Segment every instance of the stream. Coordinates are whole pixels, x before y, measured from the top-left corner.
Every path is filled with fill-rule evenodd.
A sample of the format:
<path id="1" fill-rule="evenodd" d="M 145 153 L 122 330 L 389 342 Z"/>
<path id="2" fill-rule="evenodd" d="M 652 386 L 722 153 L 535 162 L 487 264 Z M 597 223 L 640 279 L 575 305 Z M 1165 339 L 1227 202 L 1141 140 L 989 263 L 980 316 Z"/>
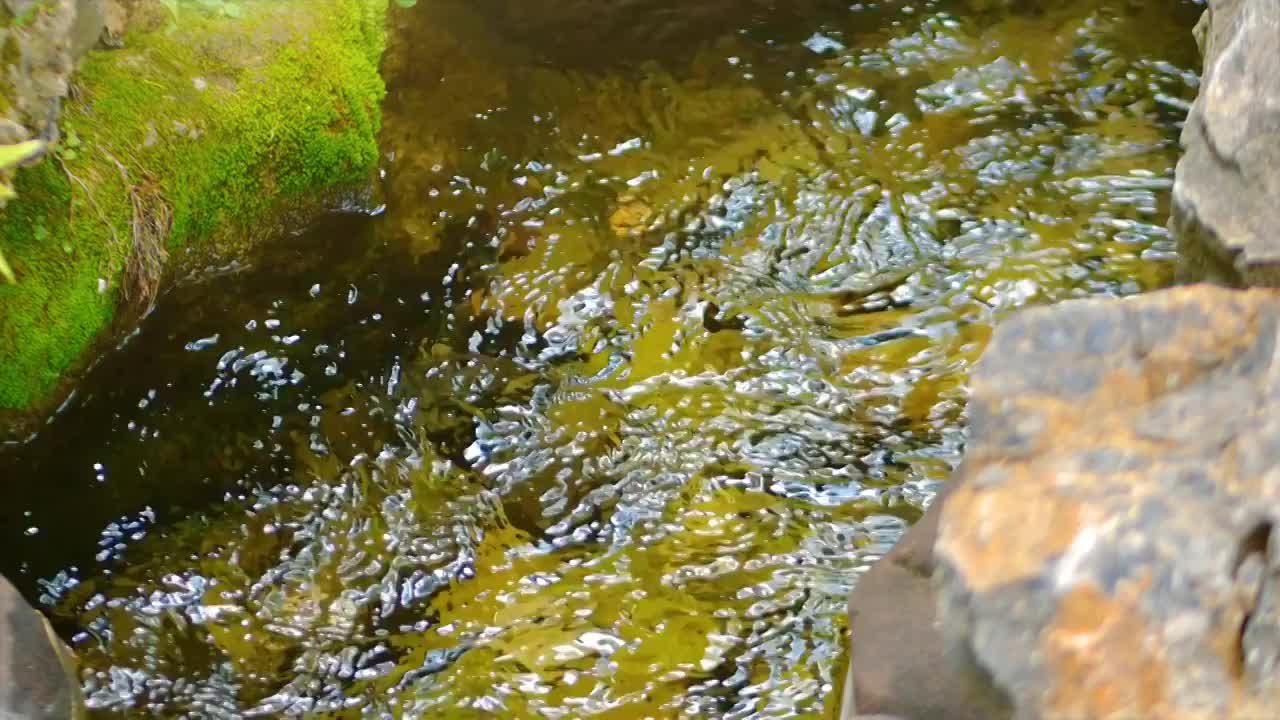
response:
<path id="1" fill-rule="evenodd" d="M 1197 89 L 1197 54 L 1190 32 L 1203 6 L 1190 0 L 878 2 L 807 0 L 423 0 L 394 14 L 384 124 L 383 206 L 342 211 L 271 246 L 250 266 L 211 273 L 171 290 L 133 336 L 101 360 L 63 411 L 31 441 L 0 449 L 8 499 L 0 511 L 1 571 L 44 609 L 80 657 L 88 705 L 96 717 L 573 718 L 831 718 L 837 707 L 850 588 L 924 510 L 963 452 L 967 377 L 998 321 L 1024 305 L 1144 293 L 1172 280 L 1174 246 L 1165 228 L 1181 121 Z"/>

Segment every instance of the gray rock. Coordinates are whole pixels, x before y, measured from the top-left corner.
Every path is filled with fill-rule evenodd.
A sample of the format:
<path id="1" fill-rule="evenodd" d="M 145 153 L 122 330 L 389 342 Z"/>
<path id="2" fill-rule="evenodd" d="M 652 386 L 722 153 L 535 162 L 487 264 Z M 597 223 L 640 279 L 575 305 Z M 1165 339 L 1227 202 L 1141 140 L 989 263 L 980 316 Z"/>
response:
<path id="1" fill-rule="evenodd" d="M 77 61 L 98 41 L 105 21 L 105 0 L 4 0 L 0 13 L 0 45 L 6 48 L 5 59 L 0 65 L 0 96 L 7 100 L 7 107 L 0 115 L 0 144 L 8 144 L 36 137 L 56 139 L 56 124 L 62 101 L 69 91 L 71 76 Z"/>
<path id="2" fill-rule="evenodd" d="M 102 35 L 106 25 L 106 0 L 77 0 L 76 15 L 69 33 L 70 52 L 73 60 L 79 60 L 91 49 L 97 45 Z"/>
<path id="3" fill-rule="evenodd" d="M 873 566 L 859 582 L 849 601 L 851 646 L 850 667 L 841 718 L 859 720 L 869 717 L 893 716 L 908 720 L 999 720 L 1010 717 L 1011 708 L 1008 701 L 963 646 L 949 646 L 937 619 L 937 594 L 931 580 L 935 565 L 933 549 L 939 516 L 951 489 L 949 485 L 936 499 L 926 514 L 882 560 Z"/>
<path id="4" fill-rule="evenodd" d="M 1201 90 L 1181 135 L 1185 153 L 1178 165 L 1171 226 L 1177 238 L 1180 257 L 1179 278 L 1184 281 L 1208 280 L 1236 286 L 1280 286 L 1280 238 L 1273 231 L 1280 219 L 1280 205 L 1275 199 L 1280 191 L 1280 29 L 1280 4 L 1270 0 L 1210 0 L 1209 8 L 1195 32 L 1205 58 Z"/>
<path id="5" fill-rule="evenodd" d="M 85 712 L 70 653 L 55 636 L 45 620 L 31 608 L 6 579 L 0 577 L 0 720 L 66 720 L 83 717 Z"/>
<path id="6" fill-rule="evenodd" d="M 1272 718 L 1280 697 L 1280 490 L 1280 293 L 1268 290 L 1237 291 L 1200 285 L 1119 301 L 1081 301 L 1022 313 L 998 329 L 972 380 L 970 445 L 939 516 L 932 561 L 946 648 L 963 648 L 1013 703 L 1017 718 Z"/>
<path id="7" fill-rule="evenodd" d="M 69 35 L 76 16 L 75 0 L 59 0 L 40 7 L 23 0 L 7 2 L 11 16 L 6 28 L 0 29 L 0 42 L 17 50 L 0 70 L 0 92 L 9 100 L 11 107 L 4 116 L 12 124 L 7 128 L 11 132 L 17 127 L 18 137 L 0 137 L 0 142 L 9 143 L 45 135 L 49 126 L 55 121 L 61 100 L 66 96 L 74 63 L 69 51 Z"/>

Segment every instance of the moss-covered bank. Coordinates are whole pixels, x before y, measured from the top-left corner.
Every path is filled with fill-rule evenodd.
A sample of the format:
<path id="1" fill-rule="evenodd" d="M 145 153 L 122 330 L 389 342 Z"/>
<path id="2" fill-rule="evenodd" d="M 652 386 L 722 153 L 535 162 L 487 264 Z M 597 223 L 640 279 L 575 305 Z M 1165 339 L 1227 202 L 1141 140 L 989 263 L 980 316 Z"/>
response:
<path id="1" fill-rule="evenodd" d="M 0 431 L 59 402 L 59 382 L 87 359 L 97 340 L 126 327 L 145 311 L 164 280 L 217 258 L 237 257 L 261 239 L 280 232 L 282 223 L 368 188 L 377 164 L 380 105 L 385 90 L 377 68 L 385 43 L 386 0 L 242 0 L 217 10 L 207 4 L 179 2 L 177 20 L 159 1 L 134 3 L 122 49 L 95 50 L 85 59 L 60 120 L 61 140 L 50 158 L 17 176 L 18 199 L 0 213 L 0 244 L 18 276 L 17 285 L 0 285 Z"/>

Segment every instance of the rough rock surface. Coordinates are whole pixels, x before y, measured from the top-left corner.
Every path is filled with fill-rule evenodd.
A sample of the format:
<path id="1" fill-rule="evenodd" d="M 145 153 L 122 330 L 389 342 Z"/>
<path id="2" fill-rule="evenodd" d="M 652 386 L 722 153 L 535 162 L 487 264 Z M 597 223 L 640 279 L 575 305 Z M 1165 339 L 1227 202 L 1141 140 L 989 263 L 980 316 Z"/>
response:
<path id="1" fill-rule="evenodd" d="M 1197 32 L 1205 62 L 1200 92 L 1184 127 L 1182 143 L 1186 151 L 1177 168 L 1172 227 L 1178 238 L 1181 280 L 1206 280 L 1236 285 L 1280 286 L 1280 239 L 1273 230 L 1280 224 L 1280 204 L 1274 200 L 1280 193 L 1280 4 L 1270 0 L 1211 0 Z"/>
<path id="2" fill-rule="evenodd" d="M 6 107 L 0 110 L 0 144 L 8 144 L 36 137 L 49 137 L 55 133 L 57 115 L 62 101 L 68 95 L 70 78 L 76 61 L 96 43 L 105 23 L 105 0 L 55 0 L 51 2 L 36 0 L 2 0 L 0 15 L 6 21 L 0 29 L 0 47 L 5 48 L 3 64 L 0 68 L 0 97 L 4 98 Z"/>
<path id="3" fill-rule="evenodd" d="M 1280 696 L 1280 533 L 1274 532 L 1280 519 L 1280 294 L 1270 290 L 1238 291 L 1195 285 L 1124 301 L 1081 301 L 1025 312 L 999 328 L 972 381 L 971 438 L 965 462 L 941 511 L 933 559 L 946 645 L 970 653 L 1014 703 L 1016 718 L 1272 718 Z"/>
<path id="4" fill-rule="evenodd" d="M 65 720 L 82 717 L 84 712 L 80 691 L 69 655 L 49 629 L 47 624 L 4 578 L 0 577 L 0 717 L 4 720 Z"/>
<path id="5" fill-rule="evenodd" d="M 943 718 L 950 720 L 999 720 L 1010 716 L 1009 700 L 992 685 L 989 677 L 960 646 L 950 651 L 937 619 L 937 594 L 931 580 L 935 565 L 934 546 L 937 535 L 938 517 L 953 486 L 946 487 L 935 500 L 923 518 L 859 582 L 850 600 L 851 668 L 847 681 L 843 720 L 866 720 L 873 713 L 910 719 Z"/>

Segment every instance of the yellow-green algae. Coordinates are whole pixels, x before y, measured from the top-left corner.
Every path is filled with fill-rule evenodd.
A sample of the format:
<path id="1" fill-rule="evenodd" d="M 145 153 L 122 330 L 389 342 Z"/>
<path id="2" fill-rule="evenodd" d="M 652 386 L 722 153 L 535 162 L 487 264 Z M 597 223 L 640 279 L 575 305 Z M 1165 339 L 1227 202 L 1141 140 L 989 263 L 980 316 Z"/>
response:
<path id="1" fill-rule="evenodd" d="M 94 51 L 84 62 L 60 122 L 64 139 L 57 155 L 16 178 L 19 198 L 0 214 L 0 243 L 19 277 L 16 285 L 0 287 L 0 409 L 24 411 L 48 401 L 62 374 L 79 362 L 116 316 L 124 298 L 122 274 L 132 249 L 134 195 L 159 196 L 173 211 L 167 250 L 179 270 L 210 257 L 234 257 L 274 231 L 281 214 L 313 206 L 321 199 L 366 187 L 377 163 L 381 100 L 385 92 L 378 68 L 385 41 L 386 0 L 248 0 L 237 19 L 197 11 L 183 12 L 176 22 L 157 14 L 148 27 L 127 36 L 124 49 Z"/>

